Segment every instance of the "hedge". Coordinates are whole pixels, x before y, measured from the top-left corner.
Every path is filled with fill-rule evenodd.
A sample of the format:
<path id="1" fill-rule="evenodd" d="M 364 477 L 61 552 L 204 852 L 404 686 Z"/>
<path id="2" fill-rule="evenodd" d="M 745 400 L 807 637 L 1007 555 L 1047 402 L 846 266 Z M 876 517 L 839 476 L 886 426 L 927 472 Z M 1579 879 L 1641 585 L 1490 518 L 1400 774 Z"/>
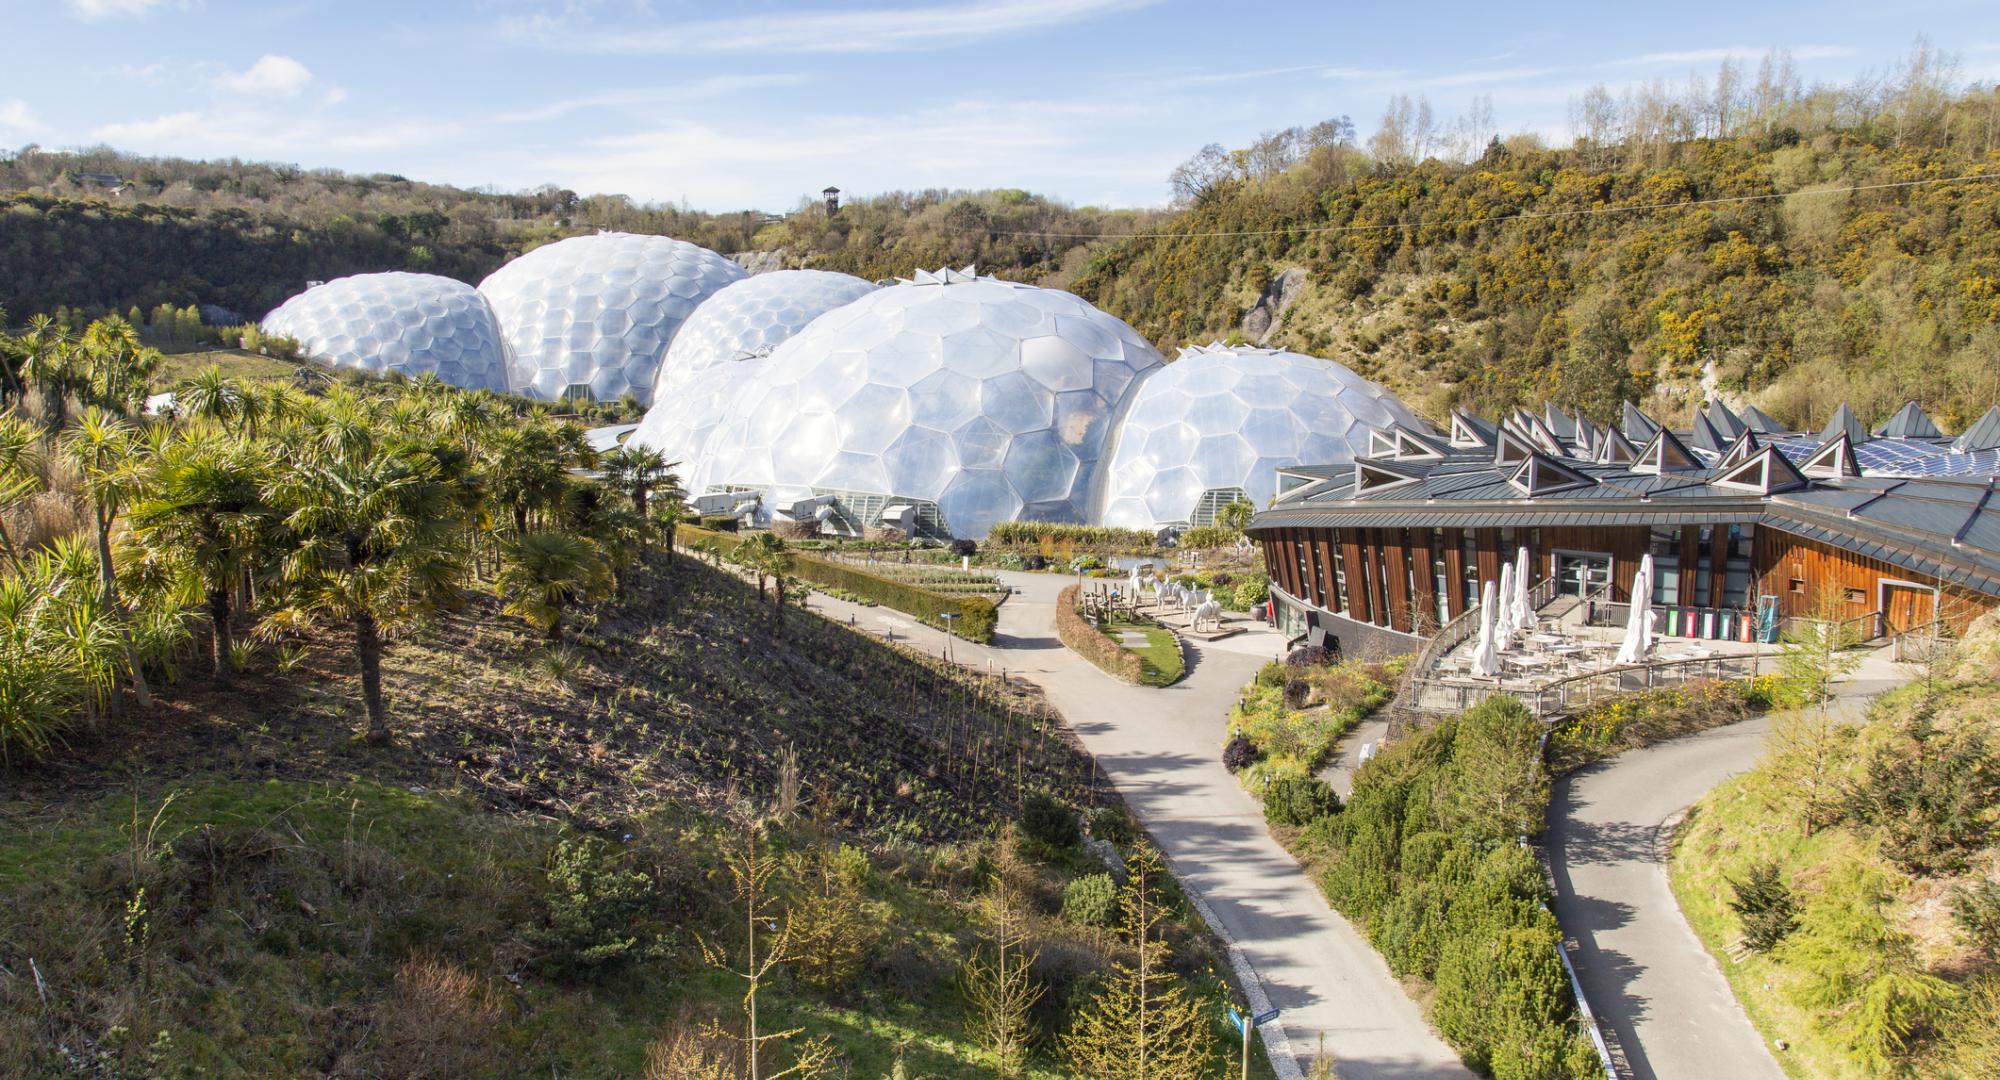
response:
<path id="1" fill-rule="evenodd" d="M 828 588 L 837 588 L 864 599 L 912 615 L 930 625 L 943 628 L 945 613 L 958 615 L 951 630 L 964 639 L 983 644 L 992 643 L 997 622 L 997 604 L 983 596 L 951 597 L 907 583 L 894 581 L 839 562 L 794 550 L 792 554 L 792 573 L 805 582 Z M 725 557 L 738 538 L 684 525 L 678 531 L 690 544 L 706 539 L 722 543 Z"/>
<path id="2" fill-rule="evenodd" d="M 993 525 L 986 538 L 988 547 L 1038 548 L 1045 539 L 1052 544 L 1069 543 L 1093 548 L 1148 549 L 1155 547 L 1156 535 L 1146 530 L 1045 522 L 1004 522 Z"/>
<path id="3" fill-rule="evenodd" d="M 1143 665 L 1139 657 L 1102 632 L 1076 610 L 1076 602 L 1080 593 L 1079 585 L 1069 585 L 1059 595 L 1057 606 L 1057 626 L 1059 637 L 1065 645 L 1106 672 L 1128 683 L 1139 684 L 1143 675 Z"/>

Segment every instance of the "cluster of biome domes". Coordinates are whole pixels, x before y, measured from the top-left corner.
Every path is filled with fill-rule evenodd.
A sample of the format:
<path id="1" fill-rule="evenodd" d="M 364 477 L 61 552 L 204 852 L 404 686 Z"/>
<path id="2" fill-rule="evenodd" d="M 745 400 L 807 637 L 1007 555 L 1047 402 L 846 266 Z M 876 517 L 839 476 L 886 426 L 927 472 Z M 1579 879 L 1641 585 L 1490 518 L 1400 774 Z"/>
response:
<path id="1" fill-rule="evenodd" d="M 265 332 L 296 339 L 305 355 L 332 365 L 414 376 L 429 372 L 454 385 L 510 391 L 543 400 L 637 398 L 649 410 L 626 442 L 662 452 L 702 509 L 765 525 L 793 520 L 846 536 L 884 528 L 926 537 L 983 537 L 997 522 L 1031 520 L 1151 528 L 1212 522 L 1219 507 L 1241 499 L 1261 508 L 1274 496 L 1277 468 L 1352 460 L 1373 428 L 1430 429 L 1388 391 L 1333 362 L 1271 349 L 1217 345 L 1186 349 L 1171 363 L 1130 326 L 1072 294 L 951 269 L 880 283 L 822 270 L 787 270 L 752 275 L 719 254 L 669 238 L 608 233 L 562 240 L 516 258 L 473 289 L 447 278 L 407 273 L 364 274 L 312 287 L 266 316 Z"/>

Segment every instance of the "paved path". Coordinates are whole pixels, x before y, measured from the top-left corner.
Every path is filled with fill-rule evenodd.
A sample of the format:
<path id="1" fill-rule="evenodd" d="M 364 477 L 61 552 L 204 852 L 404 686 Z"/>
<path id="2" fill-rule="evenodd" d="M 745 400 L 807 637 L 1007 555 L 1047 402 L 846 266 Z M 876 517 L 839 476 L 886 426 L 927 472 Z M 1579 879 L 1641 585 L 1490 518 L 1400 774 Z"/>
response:
<path id="1" fill-rule="evenodd" d="M 1746 1080 L 1784 1080 L 1784 1073 L 1737 1002 L 1720 968 L 1687 924 L 1669 888 L 1664 859 L 1667 824 L 1719 782 L 1751 768 L 1762 755 L 1769 719 L 1760 718 L 1629 752 L 1567 776 L 1557 784 L 1551 806 L 1548 848 L 1557 887 L 1555 910 L 1564 929 L 1580 946 L 1574 957 L 1580 980 L 1609 1038 L 1621 1047 L 1629 1075 L 1636 1080 L 1724 1077 Z M 1870 698 L 1909 677 L 1878 650 L 1840 688 L 1838 709 L 1857 719 Z"/>
<path id="2" fill-rule="evenodd" d="M 1272 1004 L 1282 1010 L 1278 1033 L 1301 1066 L 1308 1065 L 1322 1034 L 1345 1080 L 1469 1079 L 1472 1075 L 1433 1031 L 1379 956 L 1347 922 L 1331 910 L 1297 862 L 1268 835 L 1259 805 L 1219 763 L 1225 717 L 1239 690 L 1280 647 L 1278 635 L 1262 628 L 1209 643 L 1187 640 L 1188 675 L 1169 689 L 1150 689 L 1119 683 L 1061 645 L 1053 630 L 1056 594 L 1075 579 L 1056 575 L 1007 573 L 1000 575 L 1019 591 L 1002 606 L 995 647 L 953 643 L 957 660 L 983 670 L 988 661 L 1040 684 L 1162 848 L 1183 886 L 1206 902 L 1230 939 L 1244 951 Z M 858 608 L 815 595 L 812 608 L 878 634 L 886 629 L 936 654 L 943 636 L 905 616 L 880 608 Z"/>

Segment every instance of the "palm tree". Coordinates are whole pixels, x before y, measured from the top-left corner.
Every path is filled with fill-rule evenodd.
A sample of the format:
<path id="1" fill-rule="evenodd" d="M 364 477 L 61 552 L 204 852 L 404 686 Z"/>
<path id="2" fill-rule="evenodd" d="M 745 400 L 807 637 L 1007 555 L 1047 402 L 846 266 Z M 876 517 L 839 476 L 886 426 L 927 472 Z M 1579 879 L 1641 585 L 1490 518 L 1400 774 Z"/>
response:
<path id="1" fill-rule="evenodd" d="M 21 558 L 7 529 L 4 517 L 5 511 L 25 500 L 42 486 L 42 478 L 36 466 L 39 453 L 39 433 L 33 425 L 8 414 L 0 414 L 0 552 L 18 569 Z"/>
<path id="2" fill-rule="evenodd" d="M 254 399 L 247 395 L 242 383 L 225 375 L 218 365 L 210 364 L 198 370 L 174 388 L 175 412 L 182 417 L 206 419 L 227 427 L 232 421 L 244 420 L 238 431 L 250 425 L 248 418 L 254 405 Z"/>
<path id="3" fill-rule="evenodd" d="M 30 319 L 26 332 L 20 340 L 26 356 L 22 374 L 41 391 L 47 423 L 51 430 L 59 430 L 67 424 L 67 398 L 76 387 L 77 371 L 74 355 L 74 338 L 66 325 L 56 322 L 46 315 L 38 314 Z"/>
<path id="4" fill-rule="evenodd" d="M 1218 509 L 1216 516 L 1218 523 L 1239 534 L 1248 528 L 1255 514 L 1255 506 L 1246 500 L 1236 499 Z"/>
<path id="5" fill-rule="evenodd" d="M 6 334 L 3 329 L 9 325 L 4 308 L 0 308 L 0 408 L 5 408 L 9 402 L 22 396 L 25 392 L 25 386 L 19 373 L 26 357 L 25 347 L 19 339 Z"/>
<path id="6" fill-rule="evenodd" d="M 112 529 L 123 507 L 139 492 L 141 479 L 139 450 L 145 445 L 133 439 L 130 424 L 93 406 L 87 410 L 78 425 L 66 435 L 61 448 L 82 474 L 83 485 L 93 504 L 97 558 L 104 607 L 119 621 L 126 670 L 141 709 L 151 707 L 149 687 L 124 625 L 130 618 L 119 592 L 111 544 Z M 111 700 L 114 714 L 122 712 L 122 701 L 114 694 Z"/>
<path id="7" fill-rule="evenodd" d="M 582 429 L 573 424 L 534 419 L 516 427 L 500 430 L 487 440 L 485 466 L 493 499 L 511 510 L 517 536 L 528 534 L 532 516 L 560 508 L 574 482 L 570 470 L 588 466 L 592 455 L 582 439 Z"/>
<path id="8" fill-rule="evenodd" d="M 783 539 L 765 530 L 743 540 L 738 547 L 738 559 L 756 574 L 759 583 L 760 599 L 764 594 L 764 584 L 767 576 L 773 581 L 772 610 L 774 625 L 781 625 L 786 583 L 792 566 L 792 556 Z"/>
<path id="9" fill-rule="evenodd" d="M 117 652 L 117 640 L 97 600 L 88 554 L 72 542 L 60 541 L 52 548 L 23 561 L 17 573 L 0 576 L 0 766 L 10 763 L 17 755 L 36 756 L 58 741 L 75 714 L 105 689 L 103 678 Z"/>
<path id="10" fill-rule="evenodd" d="M 254 447 L 209 428 L 197 428 L 182 433 L 163 448 L 144 479 L 145 496 L 134 505 L 129 516 L 136 538 L 160 559 L 183 562 L 199 577 L 211 630 L 211 669 L 219 679 L 228 680 L 232 669 L 232 594 L 241 573 L 256 551 L 267 511 L 257 485 L 267 471 L 266 463 Z"/>
<path id="11" fill-rule="evenodd" d="M 549 530 L 510 541 L 497 589 L 507 601 L 505 609 L 543 632 L 551 642 L 561 640 L 563 616 L 570 605 L 601 598 L 614 586 L 606 554 L 592 540 L 567 532 Z"/>
<path id="12" fill-rule="evenodd" d="M 670 472 L 670 465 L 659 451 L 651 448 L 623 446 L 603 455 L 600 460 L 606 484 L 628 496 L 632 502 L 634 511 L 642 520 L 648 516 L 648 500 L 653 491 L 663 487 L 678 487 L 678 478 Z"/>
<path id="13" fill-rule="evenodd" d="M 649 517 L 651 522 L 660 529 L 668 562 L 674 558 L 677 527 L 689 520 L 687 504 L 679 491 L 670 491 L 652 502 Z"/>
<path id="14" fill-rule="evenodd" d="M 150 379 L 163 360 L 158 350 L 143 345 L 136 330 L 122 317 L 112 315 L 93 321 L 84 332 L 75 348 L 81 368 L 79 379 L 81 386 L 97 404 L 120 413 L 132 413 L 142 404 L 150 389 Z"/>
<path id="15" fill-rule="evenodd" d="M 336 393 L 316 409 L 300 429 L 321 435 L 288 444 L 282 465 L 263 486 L 266 499 L 280 514 L 291 549 L 282 562 L 286 602 L 280 613 L 296 623 L 324 618 L 345 624 L 353 635 L 368 723 L 366 739 L 377 746 L 391 739 L 381 683 L 384 631 L 424 617 L 455 599 L 466 576 L 461 502 L 448 477 L 447 458 L 458 459 L 451 444 L 398 435 L 373 427 L 361 402 Z"/>

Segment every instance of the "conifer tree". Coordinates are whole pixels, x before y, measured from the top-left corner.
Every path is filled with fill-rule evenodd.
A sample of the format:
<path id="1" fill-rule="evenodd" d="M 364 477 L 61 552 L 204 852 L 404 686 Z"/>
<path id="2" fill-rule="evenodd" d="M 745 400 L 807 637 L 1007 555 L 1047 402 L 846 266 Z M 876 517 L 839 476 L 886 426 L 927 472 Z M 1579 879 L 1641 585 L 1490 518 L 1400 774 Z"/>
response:
<path id="1" fill-rule="evenodd" d="M 1123 913 L 1121 933 L 1132 952 L 1132 960 L 1115 962 L 1108 982 L 1080 1012 L 1062 1043 L 1064 1053 L 1076 1075 L 1111 1080 L 1187 1080 L 1204 1076 L 1213 1062 L 1212 1031 L 1200 1005 L 1168 967 L 1171 952 L 1160 931 L 1167 916 L 1158 893 L 1166 873 L 1159 853 L 1144 846 L 1127 859 L 1127 881 L 1120 900 Z"/>
<path id="2" fill-rule="evenodd" d="M 996 1072 L 1004 1078 L 1022 1075 L 1026 1070 L 1033 1032 L 1029 1013 L 1045 990 L 1031 978 L 1031 970 L 1039 955 L 1027 947 L 1026 902 L 1018 881 L 1022 873 L 1017 836 L 1010 825 L 998 841 L 990 892 L 981 905 L 991 929 L 991 955 L 978 948 L 966 960 L 963 971 L 964 990 L 968 1006 L 967 1035 L 991 1054 Z"/>

